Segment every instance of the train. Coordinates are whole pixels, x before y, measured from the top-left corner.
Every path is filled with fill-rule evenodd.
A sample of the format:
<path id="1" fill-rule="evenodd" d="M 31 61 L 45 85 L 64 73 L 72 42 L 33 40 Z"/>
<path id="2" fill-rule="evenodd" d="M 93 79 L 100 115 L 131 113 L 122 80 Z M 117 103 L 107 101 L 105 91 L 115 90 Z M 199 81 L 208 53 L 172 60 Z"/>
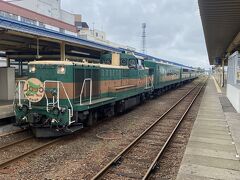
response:
<path id="1" fill-rule="evenodd" d="M 121 114 L 152 97 L 156 96 L 169 89 L 179 86 L 196 78 L 199 76 L 199 72 L 193 68 L 167 62 L 146 58 L 140 58 L 131 53 L 108 53 L 100 56 L 99 63 L 94 62 L 90 62 L 84 59 L 81 61 L 53 61 L 49 60 L 41 61 L 33 61 L 28 64 L 29 74 L 27 80 L 18 80 L 17 85 L 16 96 L 14 104 L 14 109 L 16 117 L 16 125 L 21 126 L 28 125 L 31 129 L 36 137 L 41 138 L 55 137 L 70 134 L 83 128 L 94 124 L 100 119 L 113 116 L 117 114 Z"/>

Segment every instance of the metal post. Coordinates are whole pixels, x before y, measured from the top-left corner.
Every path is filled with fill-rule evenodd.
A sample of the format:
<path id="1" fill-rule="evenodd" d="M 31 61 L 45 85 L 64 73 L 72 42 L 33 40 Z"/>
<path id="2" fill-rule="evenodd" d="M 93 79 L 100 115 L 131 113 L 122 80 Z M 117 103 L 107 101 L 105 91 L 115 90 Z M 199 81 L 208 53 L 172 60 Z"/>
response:
<path id="1" fill-rule="evenodd" d="M 82 105 L 82 96 L 84 89 L 87 89 L 85 88 L 84 88 L 86 84 L 87 81 L 89 81 L 90 85 L 90 90 L 89 95 L 90 97 L 89 104 L 92 104 L 92 85 L 93 87 L 92 83 L 92 79 L 91 78 L 87 78 L 85 79 L 84 79 L 82 87 L 80 94 L 80 105 Z"/>
<path id="2" fill-rule="evenodd" d="M 90 79 L 90 104 L 92 104 L 92 79 Z"/>
<path id="3" fill-rule="evenodd" d="M 37 50 L 37 54 L 36 59 L 40 59 L 39 50 L 39 38 L 37 36 L 37 48 L 36 46 Z"/>
<path id="4" fill-rule="evenodd" d="M 60 45 L 60 51 L 61 57 L 61 61 L 65 61 L 66 60 L 65 51 L 65 42 L 62 42 Z"/>
<path id="5" fill-rule="evenodd" d="M 29 103 L 29 109 L 32 109 L 32 106 L 30 100 Z"/>
<path id="6" fill-rule="evenodd" d="M 59 109 L 60 107 L 59 101 L 60 97 L 60 89 L 59 82 L 57 82 L 57 105 Z"/>
<path id="7" fill-rule="evenodd" d="M 149 87 L 148 86 L 147 83 L 148 85 L 148 79 L 147 81 L 148 76 L 146 74 L 145 83 L 146 83 L 145 88 Z"/>
<path id="8" fill-rule="evenodd" d="M 21 72 L 21 76 L 23 76 L 23 64 L 22 60 L 20 60 Z"/>
<path id="9" fill-rule="evenodd" d="M 142 23 L 142 53 L 145 54 L 146 52 L 146 23 Z"/>
<path id="10" fill-rule="evenodd" d="M 21 81 L 19 81 L 18 84 L 18 105 L 21 106 L 22 105 L 21 102 Z"/>
<path id="11" fill-rule="evenodd" d="M 151 88 L 153 88 L 154 80 L 154 75 L 152 75 L 152 76 Z"/>
<path id="12" fill-rule="evenodd" d="M 21 62 L 19 60 L 18 65 L 18 74 L 20 78 L 21 76 Z"/>

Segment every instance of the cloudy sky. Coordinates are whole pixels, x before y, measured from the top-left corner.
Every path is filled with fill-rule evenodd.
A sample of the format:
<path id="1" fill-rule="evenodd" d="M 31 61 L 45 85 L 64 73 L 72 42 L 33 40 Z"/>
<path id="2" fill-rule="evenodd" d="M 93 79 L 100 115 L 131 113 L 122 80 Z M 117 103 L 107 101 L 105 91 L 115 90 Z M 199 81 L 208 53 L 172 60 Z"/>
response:
<path id="1" fill-rule="evenodd" d="M 209 67 L 207 54 L 202 27 L 198 7 L 197 0 L 62 0 L 62 8 L 72 13 L 82 14 L 84 21 L 88 22 L 89 26 L 92 28 L 94 22 L 94 27 L 101 30 L 102 29 L 106 32 L 108 40 L 133 47 L 140 51 L 141 49 L 141 25 L 144 21 L 147 25 L 147 53 L 157 57 L 191 66 L 208 68 Z"/>

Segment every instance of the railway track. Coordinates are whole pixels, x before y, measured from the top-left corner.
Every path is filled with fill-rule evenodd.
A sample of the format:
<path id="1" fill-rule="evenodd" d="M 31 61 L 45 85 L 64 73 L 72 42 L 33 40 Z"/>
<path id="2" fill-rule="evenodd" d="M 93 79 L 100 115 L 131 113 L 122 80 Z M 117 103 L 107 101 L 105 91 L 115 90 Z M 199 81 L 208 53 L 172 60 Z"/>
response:
<path id="1" fill-rule="evenodd" d="M 26 127 L 25 129 L 21 129 L 9 132 L 5 133 L 0 135 L 0 139 L 1 138 L 11 135 L 16 134 L 27 131 L 28 130 Z"/>
<path id="2" fill-rule="evenodd" d="M 36 139 L 32 136 L 29 136 L 24 138 L 1 146 L 0 149 L 0 169 L 4 168 L 14 162 L 31 154 L 32 154 L 37 151 L 53 144 L 58 142 L 64 138 L 65 137 L 62 137 L 50 140 L 42 140 Z"/>
<path id="3" fill-rule="evenodd" d="M 160 117 L 152 124 L 141 134 L 125 148 L 114 158 L 93 177 L 92 180 L 101 179 L 147 179 L 151 175 L 153 171 L 157 166 L 157 164 L 162 154 L 171 140 L 176 131 L 181 123 L 182 122 L 206 83 L 207 79 L 198 84 L 193 88 L 177 102 Z"/>
<path id="4" fill-rule="evenodd" d="M 33 138 L 33 136 L 29 129 L 25 128 L 26 129 L 21 129 L 9 132 L 1 135 L 0 138 L 0 150 L 2 150 L 9 147 L 19 143 L 23 142 L 32 138 Z"/>
<path id="5" fill-rule="evenodd" d="M 35 152 L 48 146 L 63 140 L 64 137 L 59 138 L 51 140 L 39 140 L 35 139 L 31 136 L 27 136 L 20 139 L 0 146 L 0 169 L 10 165 L 14 162 L 34 153 Z M 23 130 L 9 133 L 3 136 L 17 135 L 18 133 L 26 131 L 25 129 Z M 119 161 L 122 157 L 122 155 L 121 155 L 111 163 L 112 165 L 117 163 L 121 161 Z M 192 92 L 197 86 L 192 89 L 192 90 L 188 92 L 186 96 Z M 132 146 L 132 147 L 125 150 L 129 151 L 134 147 Z M 102 174 L 98 177 L 94 178 L 92 179 L 98 179 Z M 168 113 L 169 112 L 166 112 L 164 116 Z M 133 143 L 131 144 L 133 145 L 137 142 Z M 171 111 L 170 108 L 168 111 Z M 104 169 L 104 173 L 105 175 L 105 171 Z M 185 97 L 181 98 L 184 99 Z M 175 107 L 177 104 L 176 102 Z M 143 133 L 142 136 L 144 136 Z M 125 153 L 126 152 L 122 153 L 125 154 Z"/>
<path id="6" fill-rule="evenodd" d="M 24 138 L 19 139 L 21 140 L 16 140 L 12 142 L 8 143 L 4 144 L 6 145 L 1 145 L 0 147 L 0 151 L 4 149 L 18 144 L 24 142 L 33 138 L 35 138 L 31 135 Z"/>

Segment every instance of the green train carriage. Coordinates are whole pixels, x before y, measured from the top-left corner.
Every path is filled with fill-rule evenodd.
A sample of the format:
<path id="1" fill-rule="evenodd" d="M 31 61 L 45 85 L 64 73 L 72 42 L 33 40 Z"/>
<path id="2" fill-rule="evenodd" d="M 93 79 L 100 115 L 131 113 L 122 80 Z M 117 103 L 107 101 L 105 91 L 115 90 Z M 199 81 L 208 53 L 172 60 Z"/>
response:
<path id="1" fill-rule="evenodd" d="M 145 60 L 144 63 L 145 66 L 149 68 L 149 72 L 154 78 L 153 87 L 154 85 L 154 93 L 159 94 L 164 91 L 168 90 L 170 88 L 175 87 L 181 85 L 185 82 L 189 81 L 195 78 L 195 75 L 191 74 L 192 71 L 195 71 L 191 68 L 185 67 L 168 63 L 163 62 L 159 61 L 151 60 Z"/>
<path id="2" fill-rule="evenodd" d="M 60 61 L 36 61 L 29 63 L 29 80 L 25 82 L 19 83 L 19 94 L 23 94 L 16 102 L 16 120 L 19 125 L 24 124 L 28 124 L 32 127 L 33 131 L 37 137 L 43 137 L 58 136 L 70 133 L 82 128 L 83 124 L 92 124 L 100 116 L 111 116 L 116 113 L 120 113 L 138 104 L 149 95 L 153 87 L 151 83 L 151 76 L 149 76 L 149 69 L 140 65 L 139 60 L 133 56 L 112 54 L 111 57 L 112 61 L 111 64 L 97 64 L 80 62 Z M 29 84 L 35 84 L 45 90 L 44 95 L 37 92 L 37 96 L 43 96 L 39 99 L 36 95 L 26 97 L 27 86 L 33 89 Z M 35 97 L 38 101 L 32 101 Z M 37 82 L 30 82 L 35 80 Z"/>
<path id="3" fill-rule="evenodd" d="M 117 113 L 121 113 L 133 107 L 153 95 L 158 94 L 171 88 L 179 85 L 194 78 L 193 69 L 176 65 L 150 60 L 140 60 L 133 55 L 124 53 L 118 54 L 106 54 L 101 56 L 99 64 L 84 62 L 62 61 L 36 61 L 29 63 L 29 79 L 26 81 L 20 81 L 18 88 L 18 97 L 15 104 L 16 121 L 18 125 L 28 124 L 33 130 L 36 137 L 48 137 L 65 135 L 80 129 L 85 125 L 91 125 L 98 119 L 104 116 L 110 117 Z"/>
<path id="4" fill-rule="evenodd" d="M 146 60 L 144 63 L 146 67 L 150 67 L 149 68 L 150 73 L 154 76 L 154 89 L 157 89 L 165 87 L 169 85 L 174 84 L 180 81 L 181 79 L 181 67 L 176 66 L 164 63 L 154 61 L 150 60 Z"/>

